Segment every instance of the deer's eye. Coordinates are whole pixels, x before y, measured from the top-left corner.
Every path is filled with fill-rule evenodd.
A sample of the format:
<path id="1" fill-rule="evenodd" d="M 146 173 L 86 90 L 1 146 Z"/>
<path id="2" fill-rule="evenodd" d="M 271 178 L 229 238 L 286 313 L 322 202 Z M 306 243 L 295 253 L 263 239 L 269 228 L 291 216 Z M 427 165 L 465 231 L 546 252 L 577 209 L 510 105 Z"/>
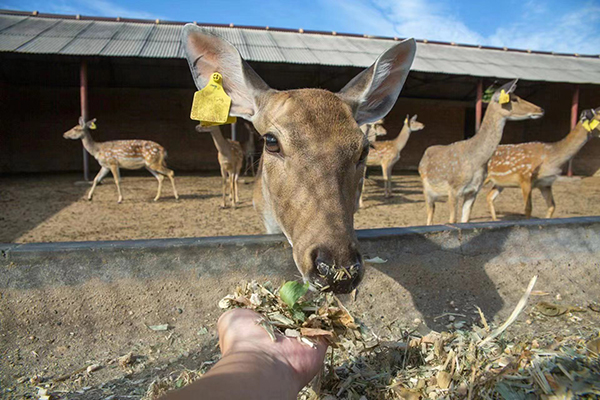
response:
<path id="1" fill-rule="evenodd" d="M 273 134 L 267 133 L 264 137 L 266 150 L 272 153 L 279 153 L 281 149 L 279 143 L 277 139 Z"/>

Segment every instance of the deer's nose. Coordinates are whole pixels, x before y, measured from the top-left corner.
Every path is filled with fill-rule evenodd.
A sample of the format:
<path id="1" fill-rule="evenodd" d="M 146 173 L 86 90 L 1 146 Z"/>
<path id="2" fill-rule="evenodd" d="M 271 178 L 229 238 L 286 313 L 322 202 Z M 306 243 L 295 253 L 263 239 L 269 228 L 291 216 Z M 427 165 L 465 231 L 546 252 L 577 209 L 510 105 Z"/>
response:
<path id="1" fill-rule="evenodd" d="M 314 286 L 323 291 L 332 291 L 335 293 L 348 293 L 358 286 L 362 278 L 364 271 L 363 272 L 362 257 L 358 251 L 352 251 L 347 262 L 336 262 L 336 259 L 331 251 L 325 248 L 317 248 L 313 253 L 313 267 L 309 275 L 309 279 Z"/>

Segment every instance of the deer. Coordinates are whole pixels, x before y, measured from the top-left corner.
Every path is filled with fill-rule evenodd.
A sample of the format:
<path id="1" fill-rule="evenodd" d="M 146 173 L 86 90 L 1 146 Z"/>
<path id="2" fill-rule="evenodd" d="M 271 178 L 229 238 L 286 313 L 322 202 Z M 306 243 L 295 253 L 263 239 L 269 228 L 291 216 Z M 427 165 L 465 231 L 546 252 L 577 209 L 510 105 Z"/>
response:
<path id="1" fill-rule="evenodd" d="M 552 185 L 562 172 L 562 168 L 567 161 L 573 158 L 584 145 L 593 137 L 600 137 L 600 108 L 582 111 L 578 122 L 565 138 L 557 142 L 552 143 L 532 142 L 519 144 L 499 145 L 488 164 L 488 175 L 485 183 L 492 182 L 493 186 L 487 196 L 487 201 L 493 221 L 497 220 L 494 202 L 505 187 L 520 187 L 522 192 L 525 205 L 525 218 L 531 218 L 532 210 L 532 191 L 535 187 L 539 189 L 547 205 L 546 218 L 552 218 L 556 207 L 552 191 Z"/>
<path id="2" fill-rule="evenodd" d="M 417 121 L 417 114 L 411 118 L 407 115 L 405 119 L 403 127 L 398 136 L 392 140 L 373 142 L 366 162 L 367 166 L 381 166 L 383 176 L 385 185 L 385 197 L 388 198 L 392 196 L 392 171 L 393 167 L 400 158 L 400 153 L 405 146 L 412 132 L 423 130 L 425 125 Z M 359 203 L 362 208 L 362 195 Z M 364 186 L 362 192 L 364 194 Z"/>
<path id="3" fill-rule="evenodd" d="M 246 164 L 244 175 L 247 175 L 249 170 L 254 178 L 255 174 L 255 158 L 256 154 L 255 135 L 255 130 L 250 123 L 245 123 L 248 131 L 248 141 L 244 142 L 244 146 L 245 166 Z"/>
<path id="4" fill-rule="evenodd" d="M 155 142 L 146 140 L 119 140 L 103 142 L 94 142 L 90 131 L 96 128 L 96 118 L 86 121 L 81 116 L 78 124 L 63 134 L 64 139 L 77 140 L 81 139 L 84 147 L 97 161 L 101 167 L 93 182 L 87 198 L 91 202 L 96 187 L 108 173 L 112 172 L 118 192 L 118 203 L 122 203 L 123 198 L 120 186 L 120 168 L 133 170 L 145 168 L 158 180 L 158 188 L 154 201 L 158 201 L 161 195 L 162 185 L 165 175 L 170 179 L 175 199 L 179 199 L 175 184 L 173 170 L 169 169 L 166 163 L 167 153 L 164 147 Z"/>
<path id="5" fill-rule="evenodd" d="M 354 214 L 357 210 L 366 160 L 369 150 L 369 142 L 359 126 L 380 120 L 390 111 L 397 99 L 408 75 L 416 50 L 414 38 L 395 43 L 375 60 L 374 64 L 357 75 L 337 93 L 315 88 L 288 90 L 271 89 L 242 58 L 237 49 L 226 41 L 192 24 L 183 27 L 182 35 L 183 49 L 197 88 L 204 88 L 215 71 L 221 73 L 224 91 L 231 99 L 229 115 L 250 121 L 263 139 L 263 149 L 254 188 L 253 203 L 269 234 L 283 233 L 292 247 L 293 259 L 302 277 L 315 290 L 349 293 L 357 287 L 365 273 L 354 227 Z"/>
<path id="6" fill-rule="evenodd" d="M 429 147 L 425 152 L 419 164 L 418 170 L 422 181 L 427 213 L 427 225 L 432 225 L 436 202 L 442 195 L 447 195 L 450 212 L 449 223 L 456 223 L 459 199 L 463 199 L 461 222 L 465 223 L 469 221 L 472 207 L 478 193 L 487 175 L 487 165 L 502 137 L 503 130 L 507 120 L 515 121 L 541 118 L 545 111 L 536 105 L 521 98 L 514 93 L 517 87 L 517 79 L 507 83 L 495 91 L 489 103 L 479 130 L 473 137 L 447 145 L 438 145 Z"/>
<path id="7" fill-rule="evenodd" d="M 222 180 L 222 199 L 221 208 L 226 208 L 226 197 L 229 196 L 231 207 L 235 209 L 239 201 L 238 188 L 238 179 L 241 172 L 244 155 L 240 142 L 224 138 L 218 126 L 208 127 L 197 125 L 195 130 L 200 133 L 209 131 L 218 152 L 218 159 Z"/>

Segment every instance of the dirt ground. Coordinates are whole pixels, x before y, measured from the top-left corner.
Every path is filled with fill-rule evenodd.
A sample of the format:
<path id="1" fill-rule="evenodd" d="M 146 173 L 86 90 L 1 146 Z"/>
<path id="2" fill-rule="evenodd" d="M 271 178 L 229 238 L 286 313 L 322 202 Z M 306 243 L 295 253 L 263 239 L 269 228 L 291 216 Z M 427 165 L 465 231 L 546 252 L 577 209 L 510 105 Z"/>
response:
<path id="1" fill-rule="evenodd" d="M 125 174 L 122 180 L 123 204 L 116 204 L 117 194 L 112 179 L 107 179 L 97 188 L 93 202 L 85 200 L 89 185 L 76 183 L 81 176 L 75 174 L 22 176 L 0 178 L 0 205 L 2 209 L 0 216 L 0 242 L 42 242 L 110 240 L 261 234 L 263 230 L 262 222 L 252 207 L 252 178 L 242 178 L 240 186 L 241 205 L 236 209 L 220 209 L 220 176 L 177 176 L 176 183 L 181 199 L 175 200 L 167 182 L 163 188 L 163 198 L 156 202 L 152 201 L 156 188 L 156 180 L 150 176 Z M 420 180 L 416 174 L 396 174 L 393 179 L 395 197 L 386 200 L 383 195 L 383 182 L 380 175 L 373 175 L 366 181 L 365 207 L 355 215 L 355 225 L 358 229 L 424 225 L 425 209 Z M 561 179 L 553 185 L 557 208 L 555 218 L 600 215 L 600 177 Z M 523 202 L 519 189 L 506 189 L 496 201 L 500 219 L 518 219 L 523 217 Z M 474 206 L 472 222 L 491 220 L 484 200 L 488 187 L 482 190 Z M 544 217 L 546 206 L 538 190 L 533 193 L 533 217 Z M 441 224 L 448 220 L 447 204 L 438 203 L 434 222 Z"/>

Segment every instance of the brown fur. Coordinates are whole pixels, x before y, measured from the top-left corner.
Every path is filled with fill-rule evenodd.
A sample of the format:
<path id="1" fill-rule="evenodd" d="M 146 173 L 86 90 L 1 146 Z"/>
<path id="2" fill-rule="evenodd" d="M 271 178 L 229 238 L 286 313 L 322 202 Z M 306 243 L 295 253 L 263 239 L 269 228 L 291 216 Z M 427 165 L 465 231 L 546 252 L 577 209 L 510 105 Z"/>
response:
<path id="1" fill-rule="evenodd" d="M 69 139 L 81 139 L 85 148 L 100 164 L 101 169 L 95 178 L 87 199 L 92 200 L 93 194 L 97 185 L 110 171 L 115 179 L 118 195 L 118 202 L 121 203 L 123 198 L 120 187 L 120 175 L 119 168 L 132 169 L 138 169 L 145 168 L 155 176 L 158 181 L 158 188 L 154 202 L 160 198 L 164 176 L 168 177 L 171 182 L 175 199 L 179 198 L 175 187 L 174 172 L 167 167 L 165 159 L 167 154 L 163 146 L 151 141 L 141 140 L 123 140 L 104 142 L 94 142 L 90 132 L 90 123 L 94 123 L 95 119 L 84 124 L 83 122 L 64 133 L 63 137 Z"/>
<path id="2" fill-rule="evenodd" d="M 427 149 L 419 165 L 419 173 L 423 182 L 427 213 L 427 225 L 432 225 L 435 207 L 435 203 L 440 196 L 447 195 L 450 212 L 449 223 L 455 223 L 457 219 L 457 210 L 460 199 L 464 199 L 461 222 L 468 222 L 472 206 L 487 174 L 487 163 L 492 156 L 501 139 L 503 130 L 506 120 L 517 120 L 541 117 L 543 110 L 537 106 L 520 98 L 514 94 L 510 94 L 512 100 L 506 104 L 499 104 L 497 100 L 492 100 L 488 106 L 480 129 L 475 136 L 467 140 L 459 141 L 446 146 L 432 146 Z"/>
<path id="3" fill-rule="evenodd" d="M 555 210 L 555 203 L 552 191 L 552 186 L 554 182 L 561 173 L 563 165 L 577 153 L 591 137 L 598 137 L 600 132 L 597 128 L 590 132 L 584 129 L 581 120 L 576 126 L 563 140 L 553 143 L 547 143 L 535 142 L 511 145 L 503 145 L 498 147 L 488 164 L 488 175 L 485 183 L 492 181 L 493 186 L 487 196 L 487 200 L 493 220 L 497 220 L 494 204 L 495 199 L 505 187 L 521 187 L 525 206 L 525 217 L 530 219 L 532 211 L 531 193 L 533 188 L 539 188 L 546 202 L 548 209 L 545 218 L 551 218 Z M 596 120 L 600 120 L 600 115 L 596 115 Z"/>

